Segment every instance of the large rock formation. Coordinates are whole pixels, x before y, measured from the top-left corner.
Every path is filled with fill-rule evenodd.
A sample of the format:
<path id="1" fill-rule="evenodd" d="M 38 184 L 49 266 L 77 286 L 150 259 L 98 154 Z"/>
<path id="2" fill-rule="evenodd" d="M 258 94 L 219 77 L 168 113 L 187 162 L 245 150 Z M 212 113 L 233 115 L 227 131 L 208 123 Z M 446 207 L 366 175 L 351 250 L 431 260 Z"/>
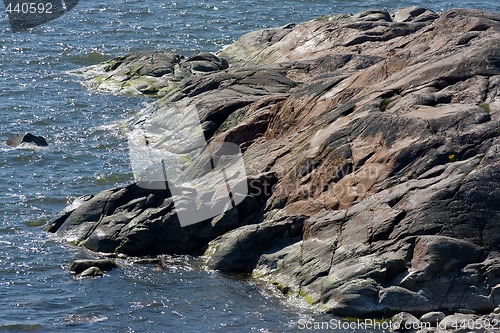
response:
<path id="1" fill-rule="evenodd" d="M 204 222 L 181 229 L 169 190 L 147 190 L 134 185 L 101 193 L 52 223 L 51 232 L 95 251 L 118 252 L 134 255 L 169 253 L 206 253 L 208 266 L 227 272 L 246 272 L 274 283 L 284 292 L 299 294 L 337 314 L 349 316 L 384 316 L 406 311 L 419 316 L 431 311 L 491 313 L 500 302 L 500 14 L 473 10 L 454 9 L 438 15 L 426 9 L 413 7 L 392 12 L 372 11 L 355 15 L 327 16 L 298 25 L 249 33 L 219 53 L 217 59 L 228 59 L 229 69 L 192 76 L 156 103 L 134 126 L 145 131 L 150 145 L 159 149 L 169 146 L 165 131 L 147 132 L 150 124 L 168 124 L 173 108 L 196 108 L 209 146 L 193 159 L 193 166 L 218 150 L 223 142 L 235 142 L 243 152 L 250 193 L 239 206 Z"/>
<path id="2" fill-rule="evenodd" d="M 141 53 L 125 55 L 96 65 L 74 71 L 74 74 L 86 76 L 85 85 L 90 88 L 108 92 L 133 95 L 141 94 L 153 97 L 163 96 L 175 89 L 184 81 L 194 75 L 227 69 L 228 65 L 227 61 L 209 53 L 202 53 L 186 59 L 184 56 L 167 52 L 145 52 Z"/>

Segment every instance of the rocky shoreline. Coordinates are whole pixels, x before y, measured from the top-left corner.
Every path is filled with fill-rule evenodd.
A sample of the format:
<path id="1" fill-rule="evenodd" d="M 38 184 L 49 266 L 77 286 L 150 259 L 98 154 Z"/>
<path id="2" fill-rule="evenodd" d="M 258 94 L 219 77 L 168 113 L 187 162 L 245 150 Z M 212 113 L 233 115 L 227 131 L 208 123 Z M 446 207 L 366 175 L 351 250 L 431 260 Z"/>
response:
<path id="1" fill-rule="evenodd" d="M 169 254 L 205 255 L 208 267 L 225 272 L 246 273 L 275 285 L 284 293 L 303 297 L 307 302 L 339 316 L 365 318 L 393 316 L 401 322 L 430 322 L 440 330 L 494 332 L 485 322 L 499 324 L 500 284 L 500 52 L 500 14 L 468 9 L 455 9 L 439 14 L 423 8 L 413 7 L 392 11 L 371 11 L 350 15 L 325 16 L 300 24 L 248 33 L 215 55 L 207 53 L 188 58 L 165 52 L 155 52 L 127 55 L 78 71 L 91 89 L 124 94 L 140 94 L 158 98 L 131 126 L 131 131 L 145 131 L 150 146 L 168 151 L 171 115 L 178 109 L 193 108 L 198 114 L 207 146 L 190 152 L 190 166 L 199 167 L 209 156 L 221 154 L 224 141 L 237 144 L 243 154 L 249 192 L 239 205 L 203 222 L 181 228 L 170 188 L 148 189 L 135 184 L 105 191 L 85 199 L 79 207 L 63 213 L 46 228 L 71 243 L 98 252 L 142 256 Z M 471 321 L 484 323 L 470 328 L 448 324 Z M 217 203 L 219 192 L 215 187 L 209 201 Z"/>

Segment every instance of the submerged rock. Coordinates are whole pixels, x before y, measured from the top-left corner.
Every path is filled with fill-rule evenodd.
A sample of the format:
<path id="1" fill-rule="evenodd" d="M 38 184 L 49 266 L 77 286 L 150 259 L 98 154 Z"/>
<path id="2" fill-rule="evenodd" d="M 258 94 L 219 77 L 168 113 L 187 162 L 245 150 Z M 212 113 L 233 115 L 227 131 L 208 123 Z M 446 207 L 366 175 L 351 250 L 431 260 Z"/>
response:
<path id="1" fill-rule="evenodd" d="M 93 266 L 89 268 L 84 270 L 84 271 L 77 275 L 79 277 L 77 278 L 96 277 L 100 277 L 104 275 L 103 271 L 100 268 Z"/>
<path id="2" fill-rule="evenodd" d="M 134 130 L 146 134 L 149 145 L 159 150 L 180 152 L 187 147 L 172 143 L 173 129 L 186 125 L 183 119 L 175 119 L 176 109 L 196 110 L 207 145 L 193 147 L 185 161 L 192 172 L 203 174 L 210 156 L 224 157 L 223 142 L 235 143 L 242 150 L 249 192 L 241 204 L 201 223 L 182 228 L 176 216 L 177 207 L 169 190 L 147 190 L 136 184 L 102 192 L 57 220 L 50 229 L 62 238 L 95 251 L 142 255 L 206 253 L 208 267 L 228 272 L 246 272 L 277 285 L 288 293 L 306 295 L 310 303 L 320 305 L 335 314 L 351 317 L 391 316 L 404 311 L 418 317 L 433 311 L 448 313 L 471 311 L 480 314 L 491 314 L 500 302 L 500 137 L 500 14 L 475 10 L 453 9 L 439 15 L 423 8 L 414 7 L 393 12 L 375 11 L 355 15 L 327 16 L 297 25 L 248 33 L 214 56 L 206 54 L 186 60 L 164 55 L 162 62 L 130 75 L 131 64 L 142 56 L 127 56 L 111 67 L 103 81 L 181 77 L 174 89 L 152 105 L 152 112 L 135 123 Z M 218 184 L 203 200 L 215 204 L 225 184 Z"/>
<path id="3" fill-rule="evenodd" d="M 16 147 L 24 143 L 29 144 L 33 144 L 41 147 L 48 146 L 48 144 L 45 138 L 41 136 L 36 136 L 30 133 L 25 133 L 27 134 L 17 134 L 11 135 L 8 139 L 6 143 L 7 145 L 12 147 Z"/>

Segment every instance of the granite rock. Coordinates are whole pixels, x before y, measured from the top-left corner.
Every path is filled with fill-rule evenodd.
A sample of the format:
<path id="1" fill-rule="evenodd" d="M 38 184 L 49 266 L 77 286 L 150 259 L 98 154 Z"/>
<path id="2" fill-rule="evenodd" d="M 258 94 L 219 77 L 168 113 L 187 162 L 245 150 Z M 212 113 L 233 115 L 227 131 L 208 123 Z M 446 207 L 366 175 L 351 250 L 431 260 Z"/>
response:
<path id="1" fill-rule="evenodd" d="M 50 229 L 62 238 L 95 251 L 145 255 L 180 253 L 205 254 L 209 267 L 227 272 L 244 272 L 277 285 L 287 293 L 298 294 L 336 314 L 351 317 L 391 316 L 404 311 L 418 317 L 434 311 L 449 313 L 471 311 L 478 314 L 490 314 L 499 304 L 500 290 L 500 158 L 500 14 L 477 10 L 453 9 L 440 14 L 414 7 L 393 12 L 375 11 L 354 15 L 326 16 L 300 24 L 248 33 L 217 54 L 217 58 L 205 54 L 191 59 L 191 65 L 182 65 L 186 60 L 170 55 L 160 56 L 158 62 L 130 76 L 132 64 L 145 55 L 126 56 L 108 69 L 105 81 L 119 81 L 129 85 L 131 79 L 170 79 L 184 69 L 174 87 L 163 86 L 160 98 L 141 114 L 130 130 L 146 133 L 150 145 L 156 149 L 184 153 L 187 147 L 172 141 L 172 119 L 178 109 L 196 110 L 207 145 L 190 147 L 188 161 L 193 173 L 204 170 L 211 155 L 222 159 L 224 142 L 234 143 L 242 151 L 249 188 L 254 189 L 241 204 L 201 223 L 182 228 L 176 217 L 176 207 L 169 190 L 147 190 L 136 184 L 99 193 L 56 221 Z M 215 200 L 220 190 L 214 187 L 207 200 Z M 185 126 L 182 118 L 174 126 Z"/>

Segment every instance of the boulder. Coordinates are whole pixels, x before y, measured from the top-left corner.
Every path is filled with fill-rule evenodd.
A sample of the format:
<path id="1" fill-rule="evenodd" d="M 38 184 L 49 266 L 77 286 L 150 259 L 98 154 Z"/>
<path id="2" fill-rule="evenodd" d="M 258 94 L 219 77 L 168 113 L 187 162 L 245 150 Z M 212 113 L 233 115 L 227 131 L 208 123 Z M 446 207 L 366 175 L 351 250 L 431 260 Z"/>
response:
<path id="1" fill-rule="evenodd" d="M 91 267 L 84 270 L 84 271 L 77 275 L 78 278 L 95 277 L 100 277 L 104 275 L 103 271 L 99 268 L 95 266 L 93 266 Z"/>
<path id="2" fill-rule="evenodd" d="M 7 141 L 6 144 L 11 147 L 16 147 L 24 143 L 28 144 L 32 144 L 36 146 L 43 147 L 48 146 L 48 144 L 45 138 L 41 136 L 36 136 L 30 133 L 25 133 L 27 134 L 15 134 L 10 136 Z"/>
<path id="3" fill-rule="evenodd" d="M 421 326 L 421 322 L 416 317 L 409 313 L 405 312 L 400 312 L 392 317 L 391 320 L 393 327 L 394 331 L 401 332 L 415 331 L 416 330 Z"/>
<path id="4" fill-rule="evenodd" d="M 227 69 L 229 66 L 227 61 L 211 53 L 205 52 L 196 55 L 191 57 L 182 62 L 181 65 L 182 67 L 189 68 L 193 71 L 200 72 L 210 72 L 222 70 Z"/>
<path id="5" fill-rule="evenodd" d="M 89 273 L 96 272 L 96 268 L 102 271 L 106 271 L 118 267 L 116 263 L 112 260 L 108 259 L 95 260 L 87 259 L 82 260 L 76 260 L 70 265 L 68 269 L 76 274 L 82 274 L 83 272 L 93 268 Z"/>

